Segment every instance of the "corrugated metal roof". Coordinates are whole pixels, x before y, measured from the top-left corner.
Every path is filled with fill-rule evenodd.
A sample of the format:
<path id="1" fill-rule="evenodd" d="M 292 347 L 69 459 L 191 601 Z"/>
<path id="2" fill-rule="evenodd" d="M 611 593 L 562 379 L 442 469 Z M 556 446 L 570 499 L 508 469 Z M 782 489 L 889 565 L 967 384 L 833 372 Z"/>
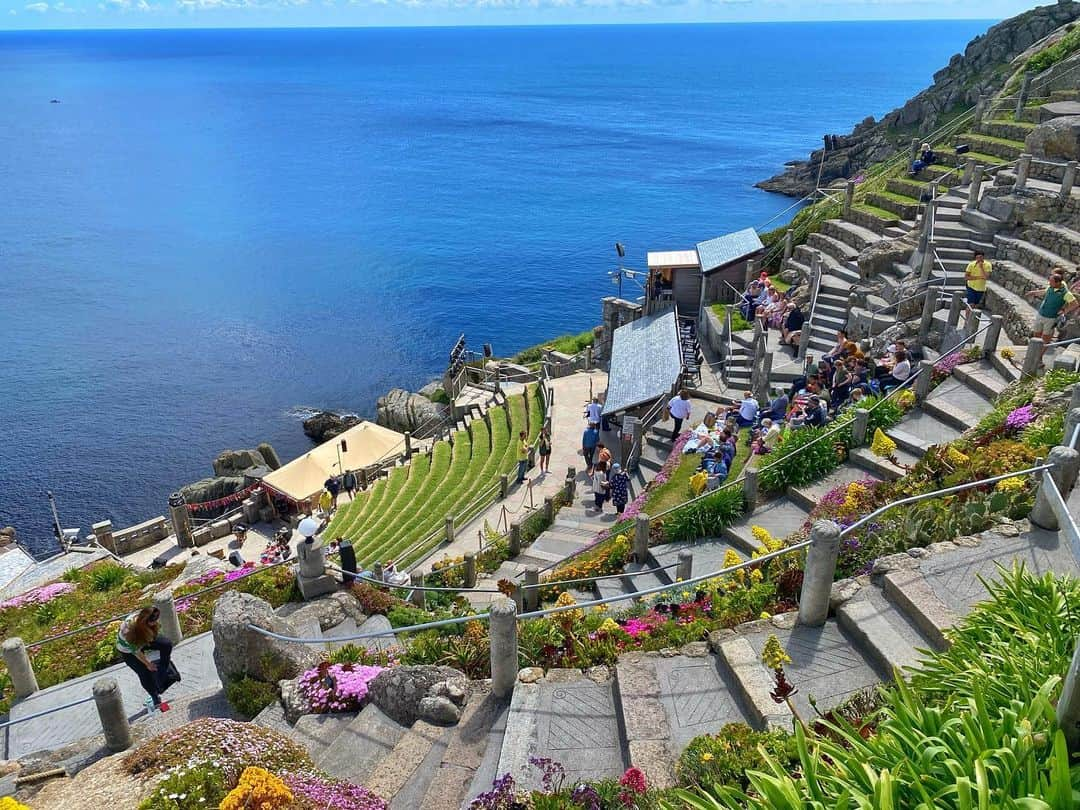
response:
<path id="1" fill-rule="evenodd" d="M 754 228 L 747 228 L 742 230 L 699 243 L 696 250 L 701 268 L 706 273 L 746 258 L 763 249 L 764 246 Z"/>
<path id="2" fill-rule="evenodd" d="M 648 268 L 679 267 L 697 267 L 699 262 L 697 250 L 681 250 L 679 251 L 652 251 L 647 253 L 647 264 Z"/>
<path id="3" fill-rule="evenodd" d="M 605 414 L 617 413 L 666 395 L 681 375 L 682 368 L 675 314 L 668 312 L 639 319 L 615 329 L 608 374 L 608 387 L 604 409 Z"/>

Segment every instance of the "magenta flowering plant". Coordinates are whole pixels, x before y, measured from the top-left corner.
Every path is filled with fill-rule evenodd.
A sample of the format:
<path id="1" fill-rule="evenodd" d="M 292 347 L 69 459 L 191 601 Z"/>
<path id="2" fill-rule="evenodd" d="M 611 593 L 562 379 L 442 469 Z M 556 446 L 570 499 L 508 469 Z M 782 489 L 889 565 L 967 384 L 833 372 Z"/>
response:
<path id="1" fill-rule="evenodd" d="M 38 587 L 0 603 L 0 610 L 21 607 L 34 604 L 43 604 L 62 595 L 73 592 L 76 588 L 75 584 L 64 582 L 58 582 Z"/>
<path id="2" fill-rule="evenodd" d="M 369 683 L 385 668 L 351 663 L 338 663 L 322 662 L 317 666 L 303 673 L 298 680 L 298 688 L 307 700 L 314 713 L 343 712 L 360 711 L 368 692 Z"/>
<path id="3" fill-rule="evenodd" d="M 254 562 L 247 562 L 241 567 L 225 573 L 224 582 L 231 582 L 241 578 L 247 575 L 253 571 L 255 566 Z"/>
<path id="4" fill-rule="evenodd" d="M 1006 418 L 1005 423 L 1006 428 L 1012 430 L 1019 430 L 1026 427 L 1035 420 L 1036 416 L 1033 405 L 1030 404 L 1018 407 L 1011 411 Z"/>
<path id="5" fill-rule="evenodd" d="M 305 773 L 283 775 L 283 781 L 295 795 L 309 799 L 325 810 L 385 810 L 388 806 L 385 800 L 375 795 L 362 786 Z"/>

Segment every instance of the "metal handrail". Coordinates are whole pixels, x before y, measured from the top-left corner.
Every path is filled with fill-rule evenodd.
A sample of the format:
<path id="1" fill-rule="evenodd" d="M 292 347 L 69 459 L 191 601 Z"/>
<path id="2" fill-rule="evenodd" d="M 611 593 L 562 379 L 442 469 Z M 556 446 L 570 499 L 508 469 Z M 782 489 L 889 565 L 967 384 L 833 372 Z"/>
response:
<path id="1" fill-rule="evenodd" d="M 1007 479 L 1031 474 L 1054 468 L 1053 464 L 1045 464 L 1022 470 L 1008 473 L 919 495 L 904 498 L 880 507 L 839 532 L 841 537 L 851 533 L 885 512 L 898 507 L 966 490 L 979 486 L 994 484 Z"/>
<path id="2" fill-rule="evenodd" d="M 327 568 L 354 579 L 370 583 L 378 586 L 409 591 L 438 592 L 450 592 L 463 594 L 472 593 L 500 593 L 499 589 L 441 587 L 416 585 L 407 582 L 399 585 L 374 578 L 360 572 L 354 573 L 343 569 L 337 566 L 327 563 Z"/>
<path id="3" fill-rule="evenodd" d="M 666 565 L 638 571 L 565 580 L 549 580 L 533 585 L 526 584 L 519 586 L 523 589 L 540 589 L 544 588 L 602 581 L 612 579 L 619 579 L 657 573 L 678 567 L 678 562 Z"/>
<path id="4" fill-rule="evenodd" d="M 0 724 L 0 730 L 22 723 L 93 701 L 96 699 L 92 695 L 69 703 L 47 709 L 18 718 L 6 721 Z"/>

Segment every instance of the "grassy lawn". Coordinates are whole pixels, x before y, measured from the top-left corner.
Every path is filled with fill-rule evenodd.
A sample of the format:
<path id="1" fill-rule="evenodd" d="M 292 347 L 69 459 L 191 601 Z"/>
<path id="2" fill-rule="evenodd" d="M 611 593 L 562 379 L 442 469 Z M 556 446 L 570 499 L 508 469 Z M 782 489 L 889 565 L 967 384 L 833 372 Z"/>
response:
<path id="1" fill-rule="evenodd" d="M 669 480 L 655 489 L 648 498 L 642 511 L 652 515 L 678 505 L 693 497 L 689 483 L 690 479 L 700 466 L 700 457 L 697 453 L 685 455 Z M 750 456 L 750 448 L 746 446 L 747 431 L 743 429 L 740 433 L 736 454 L 726 481 L 731 481 L 737 479 Z"/>
<path id="2" fill-rule="evenodd" d="M 732 308 L 732 330 L 735 332 L 744 331 L 753 329 L 753 325 L 744 318 L 739 308 L 734 305 L 727 305 L 721 303 L 711 304 L 711 308 L 715 315 L 723 322 L 725 318 L 728 307 Z"/>
<path id="3" fill-rule="evenodd" d="M 574 355 L 592 345 L 594 341 L 594 334 L 591 329 L 578 334 L 565 334 L 523 350 L 512 358 L 513 362 L 521 364 L 539 362 L 542 358 L 542 352 L 546 347 L 565 354 Z"/>

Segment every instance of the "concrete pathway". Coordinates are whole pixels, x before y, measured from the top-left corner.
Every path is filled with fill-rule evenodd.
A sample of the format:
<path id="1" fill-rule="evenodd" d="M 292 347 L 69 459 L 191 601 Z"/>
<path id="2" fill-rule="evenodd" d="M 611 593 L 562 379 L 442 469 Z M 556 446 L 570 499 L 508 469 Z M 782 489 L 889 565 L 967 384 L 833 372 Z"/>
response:
<path id="1" fill-rule="evenodd" d="M 7 758 L 14 759 L 40 750 L 54 750 L 80 739 L 102 733 L 95 703 L 88 702 L 7 728 Z M 144 703 L 146 696 L 133 671 L 122 663 L 38 692 L 14 705 L 9 713 L 12 721 L 90 696 L 94 682 L 103 677 L 114 677 L 119 683 L 125 707 L 130 718 L 146 722 Z M 180 703 L 197 696 L 207 696 L 222 687 L 213 660 L 213 639 L 209 632 L 182 641 L 174 650 L 173 659 L 182 677 L 164 696 L 171 702 Z M 156 714 L 150 720 L 154 722 L 166 719 L 171 712 L 163 716 Z"/>

